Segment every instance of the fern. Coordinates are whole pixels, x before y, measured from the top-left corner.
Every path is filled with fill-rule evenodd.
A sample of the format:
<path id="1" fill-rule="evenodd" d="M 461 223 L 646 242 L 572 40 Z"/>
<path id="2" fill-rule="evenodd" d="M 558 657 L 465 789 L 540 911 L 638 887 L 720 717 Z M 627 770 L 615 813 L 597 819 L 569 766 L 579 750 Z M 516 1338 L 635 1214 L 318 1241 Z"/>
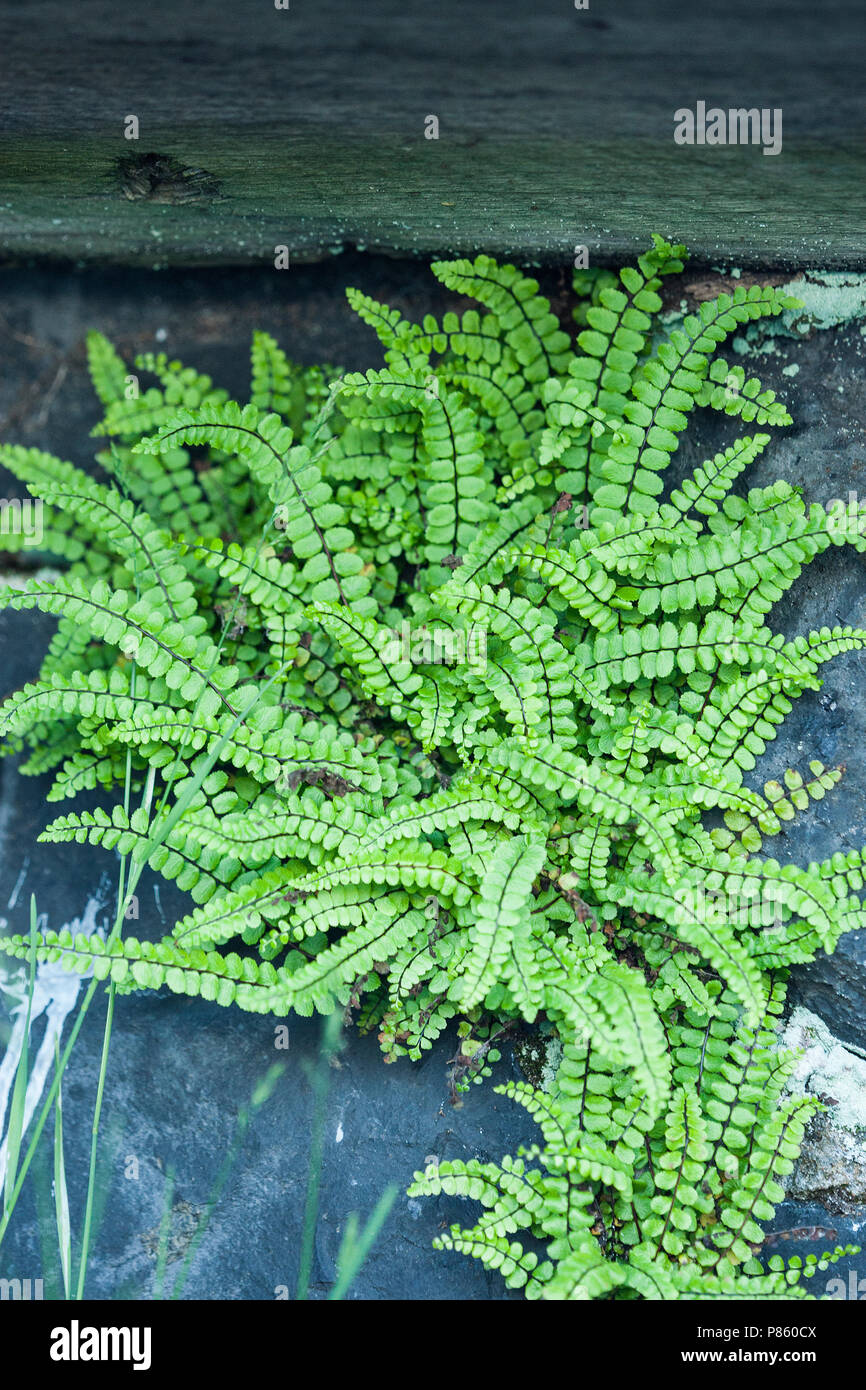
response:
<path id="1" fill-rule="evenodd" d="M 801 1283 L 854 1249 L 848 1245 L 786 1266 L 779 1255 L 762 1262 L 763 1232 L 759 1223 L 772 1220 L 810 1117 L 822 1108 L 817 1099 L 786 1097 L 785 1090 L 797 1057 L 779 1050 L 774 1030 L 785 989 L 777 978 L 756 1027 L 742 1023 L 736 1002 L 718 981 L 711 981 L 704 1008 L 688 1006 L 666 1026 L 673 1073 L 665 1110 L 652 1119 L 631 1073 L 613 1067 L 600 1049 L 567 1043 L 552 1094 L 513 1081 L 495 1089 L 523 1106 L 540 1127 L 543 1142 L 496 1163 L 433 1160 L 408 1189 L 415 1196 L 455 1195 L 480 1201 L 485 1210 L 473 1228 L 452 1227 L 433 1244 L 478 1258 L 532 1298 L 573 1301 L 597 1298 L 672 1300 L 803 1298 L 808 1295 Z M 544 1260 L 512 1236 L 522 1232 L 547 1247 Z"/>
<path id="2" fill-rule="evenodd" d="M 42 835 L 126 852 L 189 890 L 194 906 L 162 943 L 44 937 L 41 952 L 134 989 L 167 987 L 278 1014 L 346 1009 L 379 1033 L 387 1057 L 420 1057 L 453 1018 L 462 1038 L 455 1087 L 487 1074 L 499 1030 L 547 1018 L 566 1047 L 555 1095 L 509 1088 L 541 1124 L 544 1147 L 502 1165 L 454 1165 L 418 1182 L 479 1197 L 488 1211 L 476 1228 L 445 1238 L 544 1297 L 778 1297 L 791 1291 L 788 1273 L 756 1265 L 757 1231 L 778 1198 L 807 1113 L 781 1095 L 788 1062 L 775 1060 L 768 1021 L 778 1013 L 782 972 L 865 924 L 858 854 L 802 868 L 767 857 L 763 841 L 833 788 L 841 773 L 814 762 L 762 787 L 744 783 L 801 691 L 819 688 L 822 663 L 866 644 L 866 631 L 836 626 L 786 640 L 769 625 L 772 606 L 826 546 L 862 539 L 783 482 L 739 495 L 732 489 L 789 415 L 769 390 L 714 354 L 737 327 L 793 306 L 783 291 L 753 287 L 710 301 L 668 336 L 657 331 L 661 278 L 682 269 L 683 249 L 657 238 L 635 268 L 575 275 L 577 340 L 565 332 L 534 280 L 485 256 L 434 265 L 442 283 L 481 306 L 416 324 L 355 291 L 349 301 L 382 340 L 385 368 L 363 374 L 296 366 L 266 333 L 253 337 L 250 403 L 241 406 L 203 375 L 161 355 L 136 358 L 134 373 L 98 333 L 88 339 L 108 484 L 50 455 L 5 444 L 0 459 L 45 505 L 44 543 L 65 567 L 59 577 L 2 592 L 5 606 L 51 612 L 59 622 L 38 677 L 0 706 L 2 752 L 27 750 L 24 773 L 54 772 L 49 800 L 149 783 L 148 811 L 99 810 L 57 818 Z M 697 405 L 753 425 L 665 495 L 665 470 Z M 541 1265 L 512 1238 L 523 1228 L 550 1244 Z M 27 942 L 6 936 L 2 949 L 26 955 Z"/>

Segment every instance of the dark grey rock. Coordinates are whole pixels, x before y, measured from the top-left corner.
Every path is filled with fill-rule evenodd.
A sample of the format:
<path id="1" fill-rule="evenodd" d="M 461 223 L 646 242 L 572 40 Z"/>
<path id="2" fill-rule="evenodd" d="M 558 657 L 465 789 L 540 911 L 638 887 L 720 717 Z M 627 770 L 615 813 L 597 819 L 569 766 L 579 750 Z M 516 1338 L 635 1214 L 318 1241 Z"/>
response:
<path id="1" fill-rule="evenodd" d="M 843 937 L 832 956 L 820 957 L 814 962 L 796 969 L 793 981 L 792 998 L 823 1018 L 841 1040 L 860 1049 L 866 1048 L 866 935 L 861 931 Z"/>
<path id="2" fill-rule="evenodd" d="M 817 1202 L 785 1202 L 777 1208 L 774 1220 L 768 1226 L 768 1240 L 762 1252 L 765 1256 L 780 1255 L 786 1262 L 797 1256 L 805 1266 L 808 1255 L 818 1256 L 831 1251 L 837 1246 L 858 1245 L 862 1239 L 862 1220 L 832 1214 Z M 825 1270 L 816 1272 L 812 1278 L 801 1282 L 811 1296 L 845 1301 L 866 1299 L 866 1254 L 860 1253 L 845 1256 Z"/>
<path id="3" fill-rule="evenodd" d="M 93 1246 L 88 1297 L 152 1297 L 157 1244 L 167 1193 L 166 1173 L 174 1169 L 175 1183 L 167 1284 L 169 1291 L 233 1138 L 239 1110 L 275 1059 L 287 1066 L 269 1102 L 257 1114 L 193 1263 L 184 1297 L 210 1299 L 273 1299 L 296 1290 L 314 1101 L 305 1069 L 318 1061 L 320 1020 L 289 1020 L 289 1051 L 275 1051 L 275 1019 L 252 1017 L 194 1000 L 135 996 L 118 1001 L 106 1095 L 102 1173 L 104 1208 Z M 366 1220 L 389 1183 L 397 1187 L 395 1204 L 349 1296 L 366 1299 L 497 1299 L 510 1296 L 499 1279 L 465 1257 L 432 1251 L 430 1243 L 444 1222 L 473 1223 L 476 1204 L 457 1199 L 409 1200 L 404 1189 L 428 1156 L 493 1159 L 535 1137 L 535 1127 L 522 1110 L 494 1093 L 491 1085 L 474 1086 L 459 1110 L 449 1103 L 445 1066 L 456 1045 L 453 1035 L 440 1042 L 421 1063 L 385 1066 L 375 1038 L 351 1034 L 329 1077 L 320 1201 L 310 1297 L 325 1297 L 336 1276 L 336 1259 L 347 1218 L 353 1210 Z M 103 1009 L 101 1001 L 89 1016 L 75 1049 L 64 1088 L 65 1134 L 73 1221 L 80 1217 L 86 1186 L 89 1123 L 99 1063 Z M 57 1279 L 49 1240 L 43 1253 L 34 1230 L 37 1192 L 20 1205 L 1 1255 L 3 1276 Z M 500 1081 L 521 1074 L 508 1053 L 497 1070 Z"/>

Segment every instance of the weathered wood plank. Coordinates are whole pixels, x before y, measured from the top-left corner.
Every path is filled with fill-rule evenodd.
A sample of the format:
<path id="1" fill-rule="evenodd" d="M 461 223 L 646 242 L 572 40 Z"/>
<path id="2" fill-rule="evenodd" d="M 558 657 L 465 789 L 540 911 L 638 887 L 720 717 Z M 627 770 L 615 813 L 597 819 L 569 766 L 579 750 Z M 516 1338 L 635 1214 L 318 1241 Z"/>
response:
<path id="1" fill-rule="evenodd" d="M 118 261 L 145 266 L 273 263 L 277 246 L 287 246 L 293 259 L 313 260 L 350 247 L 394 254 L 432 255 L 480 251 L 548 262 L 572 259 L 576 245 L 586 245 L 595 264 L 643 250 L 652 229 L 685 241 L 698 259 L 753 264 L 856 267 L 866 261 L 866 156 L 807 145 L 785 152 L 785 163 L 762 161 L 756 184 L 754 150 L 700 150 L 621 144 L 582 146 L 578 155 L 560 142 L 485 140 L 407 148 L 392 137 L 371 144 L 360 136 L 327 142 L 324 137 L 301 137 L 288 142 L 249 128 L 242 133 L 154 131 L 154 147 L 217 178 L 223 192 L 179 205 L 125 198 L 114 171 L 117 143 L 107 138 L 57 142 L 45 136 L 0 143 L 4 171 L 0 242 L 6 258 L 39 257 L 89 262 Z M 832 156 L 833 184 L 821 183 L 821 167 Z"/>
<path id="2" fill-rule="evenodd" d="M 547 262 L 571 259 L 576 245 L 587 245 L 595 262 L 635 253 L 654 229 L 684 240 L 698 259 L 745 264 L 856 266 L 866 263 L 866 158 L 862 71 L 864 22 L 858 0 L 839 0 L 830 11 L 801 0 L 765 5 L 739 0 L 685 18 L 674 0 L 619 0 L 578 11 L 570 0 L 415 3 L 292 0 L 285 11 L 264 0 L 198 8 L 157 0 L 131 13 L 108 0 L 89 0 L 72 9 L 56 0 L 34 6 L 0 0 L 0 41 L 7 81 L 0 103 L 0 257 L 158 265 L 273 262 L 275 246 L 286 245 L 295 259 L 316 259 L 347 247 L 423 256 L 484 250 Z M 759 146 L 678 146 L 673 140 L 674 110 L 697 102 L 783 110 L 783 151 L 768 158 Z M 118 161 L 152 153 L 207 173 L 208 181 L 178 180 L 130 200 L 117 173 Z M 124 139 L 124 120 L 133 114 L 139 121 L 139 140 Z M 439 139 L 425 139 L 425 119 L 439 120 Z"/>

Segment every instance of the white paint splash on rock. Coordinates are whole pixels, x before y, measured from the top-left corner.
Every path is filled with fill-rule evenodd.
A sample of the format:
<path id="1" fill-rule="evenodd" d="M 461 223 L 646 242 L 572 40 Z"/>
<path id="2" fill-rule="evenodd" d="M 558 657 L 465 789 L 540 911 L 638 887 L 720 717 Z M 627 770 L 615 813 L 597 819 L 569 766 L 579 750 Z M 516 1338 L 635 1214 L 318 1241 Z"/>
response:
<path id="1" fill-rule="evenodd" d="M 25 1133 L 40 1101 L 55 1059 L 55 1042 L 59 1045 L 66 1019 L 75 1007 L 82 984 L 93 972 L 80 973 L 69 971 L 59 961 L 38 963 L 36 972 L 30 1022 L 30 1038 L 40 1018 L 44 1015 L 44 1028 L 37 1052 L 31 1063 L 25 1097 L 24 1126 Z M 3 1130 L 7 1109 L 23 1047 L 27 1017 L 27 968 L 19 965 L 9 969 L 8 963 L 0 960 L 0 992 L 16 1001 L 11 1010 L 13 1025 L 7 1048 L 0 1064 L 0 1132 L 3 1136 L 0 1146 L 0 1188 L 4 1181 L 7 1163 L 7 1136 Z M 95 915 L 105 904 L 98 898 L 90 898 L 81 918 L 75 918 L 64 928 L 74 933 L 101 934 Z M 44 928 L 44 920 L 39 920 L 40 930 Z M 5 927 L 5 921 L 0 918 L 0 927 Z"/>

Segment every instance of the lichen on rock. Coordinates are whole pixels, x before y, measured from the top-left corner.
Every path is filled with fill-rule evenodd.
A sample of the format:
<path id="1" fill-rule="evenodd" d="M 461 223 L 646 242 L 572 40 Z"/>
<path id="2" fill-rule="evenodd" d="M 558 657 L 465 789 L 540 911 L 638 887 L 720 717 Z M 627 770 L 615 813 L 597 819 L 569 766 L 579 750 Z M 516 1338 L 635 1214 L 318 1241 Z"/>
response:
<path id="1" fill-rule="evenodd" d="M 792 1078 L 792 1089 L 818 1096 L 826 1108 L 815 1118 L 807 1131 L 801 1155 L 787 1191 L 788 1199 L 820 1202 L 829 1212 L 840 1215 L 858 1215 L 866 1202 L 866 1059 L 851 1051 L 836 1038 L 818 1016 L 801 1007 L 796 1007 L 781 1038 L 783 1047 L 803 1051 Z"/>

